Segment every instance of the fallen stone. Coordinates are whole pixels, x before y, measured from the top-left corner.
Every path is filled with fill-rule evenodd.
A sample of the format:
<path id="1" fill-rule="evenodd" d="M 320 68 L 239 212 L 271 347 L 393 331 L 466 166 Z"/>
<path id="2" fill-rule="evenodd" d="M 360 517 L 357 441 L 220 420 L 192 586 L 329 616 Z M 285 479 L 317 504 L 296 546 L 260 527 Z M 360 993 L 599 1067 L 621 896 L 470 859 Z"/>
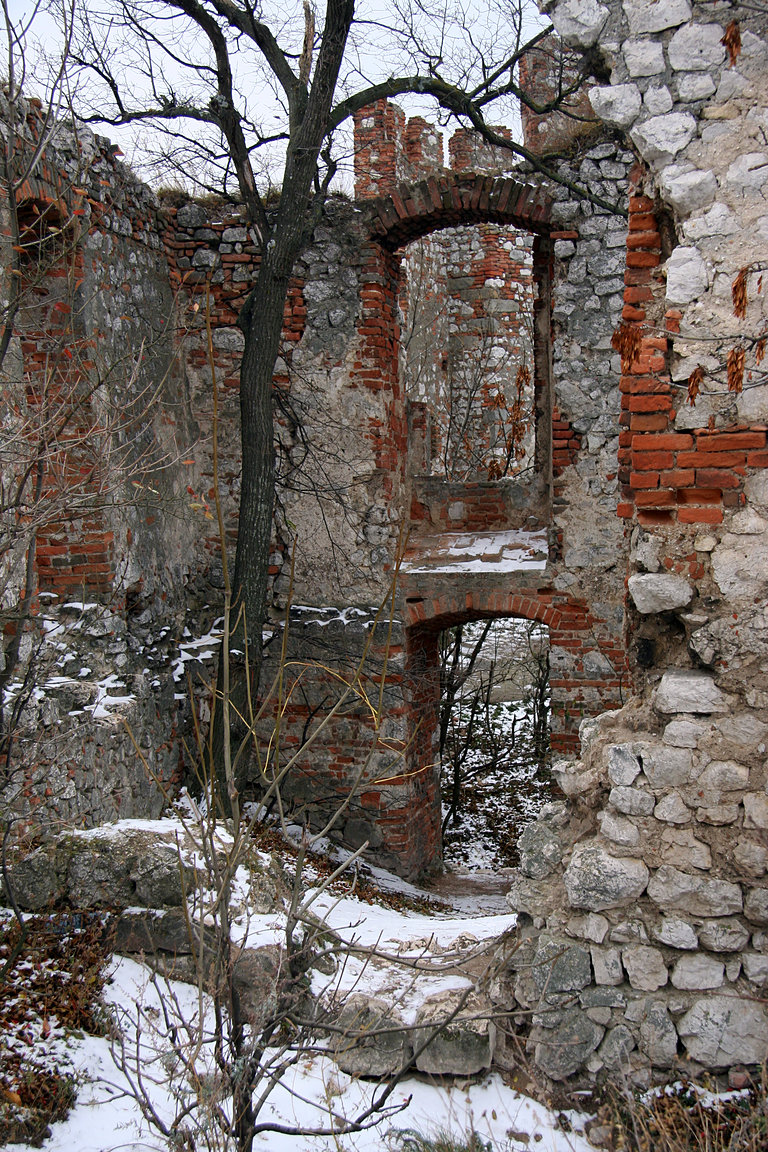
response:
<path id="1" fill-rule="evenodd" d="M 653 703 L 657 711 L 667 714 L 676 713 L 711 714 L 729 711 L 726 699 L 711 677 L 705 673 L 690 670 L 672 669 L 665 672 L 655 694 Z"/>
<path id="2" fill-rule="evenodd" d="M 693 597 L 693 589 L 683 577 L 668 573 L 645 573 L 632 575 L 628 581 L 629 592 L 638 611 L 644 614 L 663 612 L 685 607 Z"/>
<path id="3" fill-rule="evenodd" d="M 619 906 L 640 896 L 646 889 L 650 873 L 641 860 L 612 856 L 598 844 L 593 841 L 577 845 L 563 878 L 571 907 L 600 911 Z"/>
<path id="4" fill-rule="evenodd" d="M 410 1061 L 413 1049 L 411 1035 L 397 1009 L 384 999 L 355 992 L 346 998 L 340 1013 L 332 1022 L 341 1031 L 332 1033 L 329 1048 L 336 1063 L 347 1074 L 358 1077 L 382 1077 L 398 1072 Z"/>
<path id="5" fill-rule="evenodd" d="M 473 992 L 459 1009 L 464 993 L 455 989 L 433 995 L 422 1004 L 417 1014 L 416 1027 L 413 1032 L 414 1049 L 418 1050 L 427 1037 L 431 1037 L 429 1044 L 416 1058 L 416 1067 L 422 1072 L 433 1075 L 451 1075 L 470 1076 L 491 1067 L 495 1045 L 496 1029 L 490 1017 L 491 1008 L 489 1002 Z M 446 1020 L 450 1021 L 438 1031 L 436 1027 Z"/>
<path id="6" fill-rule="evenodd" d="M 698 999 L 678 1023 L 678 1031 L 690 1058 L 711 1069 L 727 1068 L 734 1064 L 763 1064 L 768 1050 L 768 1017 L 761 1006 L 752 1001 L 734 996 L 714 995 Z"/>

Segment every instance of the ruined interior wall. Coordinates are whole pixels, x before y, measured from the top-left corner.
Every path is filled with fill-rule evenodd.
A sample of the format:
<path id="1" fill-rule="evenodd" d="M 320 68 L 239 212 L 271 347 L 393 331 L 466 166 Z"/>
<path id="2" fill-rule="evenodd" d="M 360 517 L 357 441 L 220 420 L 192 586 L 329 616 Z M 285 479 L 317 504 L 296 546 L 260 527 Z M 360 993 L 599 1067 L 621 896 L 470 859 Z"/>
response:
<path id="1" fill-rule="evenodd" d="M 537 1065 L 557 1080 L 586 1069 L 648 1081 L 652 1071 L 764 1062 L 768 1048 L 768 1014 L 762 1004 L 768 973 L 768 807 L 765 752 L 768 727 L 766 620 L 768 501 L 765 446 L 768 386 L 759 359 L 767 308 L 757 280 L 768 259 L 765 140 L 768 43 L 759 16 L 674 0 L 628 0 L 587 6 L 563 0 L 550 13 L 558 32 L 573 46 L 603 54 L 612 82 L 592 91 L 592 107 L 606 122 L 626 132 L 648 170 L 635 174 L 625 275 L 619 508 L 631 534 L 630 623 L 638 663 L 638 693 L 623 709 L 583 726 L 581 759 L 559 765 L 558 777 L 571 801 L 548 810 L 526 833 L 511 903 L 525 913 L 526 943 L 511 967 L 508 994 L 534 1013 L 529 1042 Z M 741 51 L 727 25 L 740 16 Z M 746 298 L 733 285 L 743 267 Z M 730 60 L 723 39 L 735 47 Z"/>

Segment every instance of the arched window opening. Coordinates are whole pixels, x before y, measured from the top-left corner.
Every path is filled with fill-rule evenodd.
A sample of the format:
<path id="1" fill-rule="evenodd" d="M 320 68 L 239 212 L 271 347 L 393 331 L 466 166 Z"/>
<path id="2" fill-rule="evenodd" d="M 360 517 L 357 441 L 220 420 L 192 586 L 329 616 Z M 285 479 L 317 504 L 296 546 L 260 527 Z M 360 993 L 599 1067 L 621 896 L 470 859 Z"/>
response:
<path id="1" fill-rule="evenodd" d="M 439 739 L 440 771 L 443 812 L 443 851 L 447 865 L 479 868 L 512 866 L 517 863 L 516 843 L 522 829 L 555 794 L 559 794 L 552 777 L 550 749 L 549 629 L 539 621 L 514 618 L 495 618 L 458 624 L 440 633 L 440 686 Z"/>

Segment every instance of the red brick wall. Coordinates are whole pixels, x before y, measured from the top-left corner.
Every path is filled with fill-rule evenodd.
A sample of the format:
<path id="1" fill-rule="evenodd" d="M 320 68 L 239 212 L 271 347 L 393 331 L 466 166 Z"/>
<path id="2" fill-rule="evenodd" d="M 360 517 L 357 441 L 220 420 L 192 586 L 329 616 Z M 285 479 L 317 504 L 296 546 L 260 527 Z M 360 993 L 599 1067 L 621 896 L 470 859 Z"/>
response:
<path id="1" fill-rule="evenodd" d="M 768 467 L 768 430 L 764 424 L 737 424 L 715 430 L 705 427 L 676 431 L 673 412 L 686 401 L 685 392 L 672 386 L 667 366 L 668 340 L 659 334 L 654 320 L 665 291 L 660 271 L 662 252 L 654 202 L 640 191 L 631 196 L 623 317 L 624 331 L 635 333 L 636 349 L 622 358 L 619 474 L 622 492 L 617 514 L 651 528 L 671 524 L 717 524 L 723 521 L 724 509 L 738 507 L 744 502 L 743 481 L 750 469 Z M 680 312 L 672 308 L 664 315 L 664 325 L 671 334 L 679 331 Z"/>

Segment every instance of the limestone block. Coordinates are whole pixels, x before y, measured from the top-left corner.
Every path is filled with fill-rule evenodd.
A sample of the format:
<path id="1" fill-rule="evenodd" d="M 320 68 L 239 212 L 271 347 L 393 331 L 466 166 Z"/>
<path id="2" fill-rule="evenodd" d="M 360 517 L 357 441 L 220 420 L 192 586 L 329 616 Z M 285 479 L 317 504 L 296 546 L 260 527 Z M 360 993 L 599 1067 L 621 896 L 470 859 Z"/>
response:
<path id="1" fill-rule="evenodd" d="M 711 761 L 699 776 L 698 785 L 701 790 L 709 790 L 719 792 L 739 791 L 748 787 L 749 781 L 749 770 L 745 765 L 731 760 L 727 761 Z"/>
<path id="2" fill-rule="evenodd" d="M 12 892 L 17 903 L 21 909 L 35 912 L 50 907 L 63 898 L 65 889 L 63 878 L 57 870 L 54 858 L 43 848 L 38 848 L 27 856 L 10 863 L 7 867 Z M 4 900 L 8 900 L 4 885 L 0 877 L 0 891 Z"/>
<path id="3" fill-rule="evenodd" d="M 416 1059 L 416 1067 L 422 1072 L 433 1075 L 473 1075 L 490 1067 L 495 1047 L 496 1029 L 490 1017 L 490 1004 L 477 994 L 471 994 L 459 1009 L 464 992 L 453 989 L 430 996 L 418 1009 L 414 1039 L 415 1047 L 422 1043 L 427 1034 L 434 1038 Z M 435 1028 L 451 1016 L 451 1020 L 439 1033 Z"/>
<path id="4" fill-rule="evenodd" d="M 609 797 L 609 801 L 618 811 L 630 816 L 648 816 L 654 811 L 655 799 L 652 794 L 640 788 L 624 787 L 619 787 L 612 788 Z"/>
<path id="5" fill-rule="evenodd" d="M 518 840 L 518 849 L 520 856 L 520 870 L 526 876 L 539 880 L 551 874 L 562 858 L 563 852 L 559 839 L 544 823 L 537 821 L 525 828 Z"/>
<path id="6" fill-rule="evenodd" d="M 684 24 L 691 19 L 691 6 L 688 0 L 623 0 L 623 8 L 629 22 L 630 31 L 633 35 L 658 32 Z"/>
<path id="7" fill-rule="evenodd" d="M 665 71 L 665 63 L 663 47 L 659 42 L 650 40 L 636 40 L 630 39 L 625 42 L 622 48 L 625 63 L 630 77 L 635 78 L 659 75 Z M 654 114 L 662 114 L 670 110 L 672 106 L 671 96 L 669 102 L 666 106 L 653 110 Z"/>
<path id="8" fill-rule="evenodd" d="M 600 88 L 593 88 L 589 94 L 590 103 L 596 115 L 605 122 L 613 126 L 624 129 L 628 128 L 637 119 L 642 103 L 642 96 L 636 84 L 629 83 Z"/>
<path id="9" fill-rule="evenodd" d="M 716 87 L 715 81 L 710 74 L 699 72 L 689 72 L 677 74 L 677 85 L 678 97 L 681 102 L 690 102 L 706 99 L 715 93 Z"/>
<path id="10" fill-rule="evenodd" d="M 190 202 L 190 203 L 180 206 L 177 212 L 177 222 L 180 228 L 191 229 L 205 226 L 208 222 L 206 209 L 201 206 Z"/>
<path id="11" fill-rule="evenodd" d="M 674 827 L 664 829 L 660 837 L 659 856 L 662 863 L 667 863 L 684 868 L 691 867 L 704 871 L 710 869 L 712 865 L 712 857 L 710 848 L 707 844 L 697 839 L 692 830 Z"/>
<path id="12" fill-rule="evenodd" d="M 673 100 L 668 88 L 664 84 L 656 87 L 649 87 L 644 94 L 643 98 L 643 102 L 650 116 L 656 116 L 664 114 L 670 111 L 673 106 Z"/>
<path id="13" fill-rule="evenodd" d="M 378 1077 L 392 1074 L 404 1066 L 412 1053 L 412 1038 L 397 1009 L 383 998 L 355 993 L 346 998 L 340 1017 L 334 1022 L 342 1031 L 332 1036 L 330 1050 L 337 1065 L 349 1075 Z"/>
<path id="14" fill-rule="evenodd" d="M 633 822 L 620 816 L 616 816 L 608 812 L 601 812 L 598 818 L 603 836 L 621 847 L 631 848 L 639 844 L 640 836 L 638 828 Z"/>
<path id="15" fill-rule="evenodd" d="M 646 1008 L 640 1024 L 640 1047 L 655 1067 L 668 1067 L 676 1062 L 678 1041 L 677 1032 L 663 1001 L 652 1001 Z"/>
<path id="16" fill-rule="evenodd" d="M 665 672 L 655 694 L 653 703 L 657 711 L 668 714 L 675 713 L 686 713 L 701 714 L 724 713 L 729 711 L 727 700 L 712 678 L 706 673 L 690 670 L 672 669 Z"/>
<path id="17" fill-rule="evenodd" d="M 703 921 L 698 928 L 699 941 L 702 946 L 712 951 L 719 952 L 734 952 L 742 950 L 746 945 L 749 939 L 749 931 L 743 923 L 736 919 L 713 919 Z"/>
<path id="18" fill-rule="evenodd" d="M 636 607 L 641 614 L 648 614 L 669 611 L 684 607 L 690 602 L 693 596 L 693 589 L 685 578 L 669 573 L 645 573 L 632 575 L 628 581 L 629 592 Z"/>
<path id="19" fill-rule="evenodd" d="M 723 30 L 720 24 L 712 23 L 705 24 L 691 23 L 675 32 L 668 45 L 668 56 L 671 67 L 677 72 L 707 71 L 717 67 L 725 59 L 725 49 L 722 43 Z"/>
<path id="20" fill-rule="evenodd" d="M 764 875 L 768 869 L 768 848 L 751 840 L 740 839 L 733 849 L 733 857 L 735 862 L 746 875 L 757 878 Z"/>
<path id="21" fill-rule="evenodd" d="M 663 739 L 665 743 L 677 748 L 696 748 L 700 737 L 704 736 L 707 730 L 706 725 L 690 720 L 675 720 L 668 723 L 664 730 Z"/>
<path id="22" fill-rule="evenodd" d="M 671 973 L 671 981 L 673 986 L 681 990 L 689 990 L 693 991 L 706 990 L 719 987 L 723 984 L 724 972 L 724 963 L 703 954 L 698 953 L 679 958 Z"/>
<path id="23" fill-rule="evenodd" d="M 768 925 L 768 889 L 764 888 L 752 888 L 747 893 L 744 902 L 744 915 L 751 922 L 760 925 Z"/>
<path id="24" fill-rule="evenodd" d="M 618 1024 L 608 1032 L 598 1050 L 597 1055 L 606 1069 L 617 1073 L 627 1070 L 629 1055 L 636 1046 L 636 1042 L 629 1028 L 623 1024 Z M 605 1022 L 609 1023 L 610 1015 Z"/>
<path id="25" fill-rule="evenodd" d="M 609 15 L 609 9 L 595 0 L 559 0 L 549 14 L 556 31 L 565 43 L 572 47 L 588 48 L 596 43 Z"/>
<path id="26" fill-rule="evenodd" d="M 726 1068 L 735 1063 L 753 1064 L 764 1062 L 768 1048 L 768 1017 L 764 1009 L 753 1001 L 732 996 L 714 995 L 697 999 L 679 1022 L 678 1031 L 690 1058 L 710 1068 Z"/>
<path id="27" fill-rule="evenodd" d="M 554 1015 L 550 1027 L 537 1029 L 535 1033 L 534 1061 L 546 1075 L 557 1081 L 564 1080 L 578 1071 L 602 1040 L 605 1029 L 591 1020 L 586 1013 L 576 1007 Z"/>
<path id="28" fill-rule="evenodd" d="M 569 918 L 566 928 L 569 934 L 600 944 L 605 937 L 610 926 L 606 918 L 596 913 L 591 913 L 584 915 L 580 914 Z"/>
<path id="29" fill-rule="evenodd" d="M 532 964 L 531 973 L 539 993 L 547 996 L 561 992 L 567 992 L 579 990 L 585 987 L 592 981 L 592 971 L 589 951 L 584 947 L 547 933 L 542 933 L 538 942 Z"/>
<path id="30" fill-rule="evenodd" d="M 644 991 L 655 991 L 666 984 L 668 980 L 668 973 L 663 954 L 659 949 L 644 945 L 630 945 L 622 950 L 622 961 L 632 988 Z"/>
<path id="31" fill-rule="evenodd" d="M 594 840 L 577 845 L 563 879 L 571 907 L 600 911 L 619 906 L 638 897 L 645 891 L 650 874 L 645 865 L 640 860 L 613 857 Z"/>
<path id="32" fill-rule="evenodd" d="M 690 303 L 700 297 L 708 288 L 709 277 L 706 265 L 697 248 L 679 245 L 674 251 L 667 262 L 667 278 L 666 295 L 668 302 L 679 305 Z"/>
<path id="33" fill-rule="evenodd" d="M 683 225 L 683 232 L 687 241 L 698 241 L 705 238 L 732 235 L 739 231 L 739 225 L 733 212 L 725 204 L 718 202 L 703 214 L 686 221 Z"/>
<path id="34" fill-rule="evenodd" d="M 725 186 L 728 191 L 737 195 L 761 195 L 764 191 L 766 166 L 768 166 L 768 152 L 752 152 L 741 156 L 729 166 L 725 176 Z"/>
<path id="35" fill-rule="evenodd" d="M 628 744 L 608 746 L 607 755 L 607 762 L 608 774 L 611 784 L 625 786 L 631 785 L 641 770 L 640 762 L 633 750 L 633 746 Z"/>
<path id="36" fill-rule="evenodd" d="M 664 744 L 648 744 L 640 746 L 645 776 L 650 786 L 655 792 L 660 793 L 684 786 L 691 780 L 692 770 L 692 757 L 690 751 L 684 748 L 674 748 Z"/>
<path id="37" fill-rule="evenodd" d="M 654 810 L 654 817 L 658 820 L 673 824 L 683 824 L 688 822 L 693 815 L 677 792 L 672 792 L 663 797 L 656 806 Z"/>
<path id="38" fill-rule="evenodd" d="M 654 937 L 658 942 L 680 950 L 695 950 L 698 946 L 698 938 L 693 928 L 688 922 L 676 917 L 663 917 L 661 923 L 653 932 Z"/>
<path id="39" fill-rule="evenodd" d="M 653 117 L 641 124 L 636 124 L 629 134 L 647 162 L 659 166 L 668 164 L 690 143 L 696 133 L 696 121 L 690 113 L 671 112 L 660 116 Z"/>
<path id="40" fill-rule="evenodd" d="M 697 817 L 700 822 L 716 826 L 724 826 L 734 823 L 739 817 L 741 809 L 739 803 L 706 805 L 697 808 Z"/>
<path id="41" fill-rule="evenodd" d="M 670 865 L 665 864 L 658 869 L 647 886 L 649 897 L 662 909 L 672 911 L 677 910 L 696 916 L 712 916 L 737 914 L 742 911 L 742 895 L 740 886 L 731 882 L 685 873 Z"/>
<path id="42" fill-rule="evenodd" d="M 712 171 L 696 169 L 682 172 L 678 166 L 674 166 L 661 173 L 660 184 L 666 200 L 670 203 L 680 217 L 687 217 L 711 204 L 717 193 L 717 181 Z"/>
<path id="43" fill-rule="evenodd" d="M 741 958 L 743 965 L 744 974 L 751 982 L 761 987 L 768 984 L 768 956 L 761 953 L 749 952 L 745 952 Z"/>
<path id="44" fill-rule="evenodd" d="M 768 796 L 764 793 L 746 793 L 742 799 L 745 811 L 744 828 L 768 829 Z"/>

